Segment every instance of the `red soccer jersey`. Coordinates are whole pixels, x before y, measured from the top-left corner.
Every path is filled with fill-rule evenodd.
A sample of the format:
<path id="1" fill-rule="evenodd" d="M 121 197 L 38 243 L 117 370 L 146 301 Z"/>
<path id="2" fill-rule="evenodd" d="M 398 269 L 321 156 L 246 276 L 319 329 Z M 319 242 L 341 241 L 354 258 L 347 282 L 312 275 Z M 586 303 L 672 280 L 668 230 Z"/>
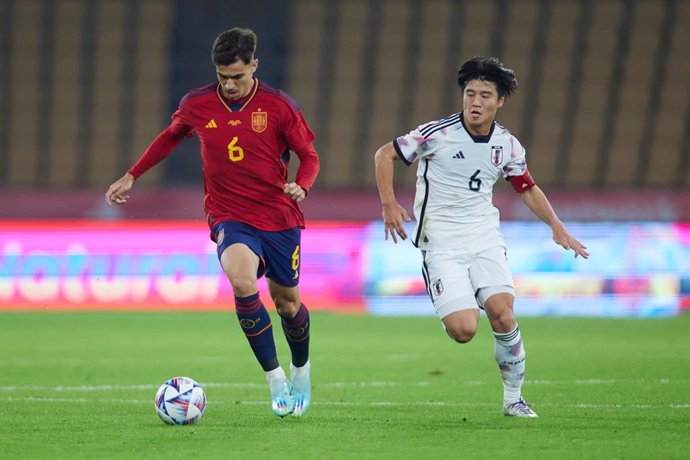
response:
<path id="1" fill-rule="evenodd" d="M 238 101 L 230 101 L 224 98 L 217 82 L 191 91 L 183 98 L 178 109 L 172 116 L 172 124 L 157 138 L 130 172 L 137 177 L 168 155 L 185 136 L 196 135 L 200 140 L 205 194 L 204 205 L 210 227 L 219 222 L 232 220 L 245 223 L 261 230 L 278 231 L 298 226 L 304 228 L 304 217 L 296 202 L 282 193 L 288 178 L 289 150 L 295 151 L 301 159 L 296 182 L 306 190 L 311 187 L 318 171 L 318 158 L 311 144 L 314 138 L 296 103 L 286 94 L 255 79 L 255 84 L 248 96 Z"/>

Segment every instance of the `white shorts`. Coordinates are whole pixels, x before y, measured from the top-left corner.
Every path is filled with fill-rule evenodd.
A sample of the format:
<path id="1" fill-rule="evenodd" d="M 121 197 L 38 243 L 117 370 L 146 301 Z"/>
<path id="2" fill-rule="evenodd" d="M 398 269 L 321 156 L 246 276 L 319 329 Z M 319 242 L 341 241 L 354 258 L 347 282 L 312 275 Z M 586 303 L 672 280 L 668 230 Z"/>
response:
<path id="1" fill-rule="evenodd" d="M 423 265 L 422 270 L 427 290 L 435 307 L 437 315 L 442 319 L 449 314 L 461 310 L 483 308 L 484 302 L 492 295 L 499 293 L 508 293 L 514 296 L 513 276 L 506 257 L 505 246 L 494 246 L 477 252 L 469 251 L 465 248 L 445 250 L 427 251 L 422 251 L 423 259 Z"/>

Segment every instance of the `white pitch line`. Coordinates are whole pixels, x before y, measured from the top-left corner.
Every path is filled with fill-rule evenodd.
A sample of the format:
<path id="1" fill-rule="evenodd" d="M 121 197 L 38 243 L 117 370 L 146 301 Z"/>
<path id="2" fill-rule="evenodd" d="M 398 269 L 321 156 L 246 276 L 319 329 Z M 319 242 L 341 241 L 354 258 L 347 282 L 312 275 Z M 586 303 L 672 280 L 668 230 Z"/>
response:
<path id="1" fill-rule="evenodd" d="M 20 385 L 16 385 L 0 386 L 0 392 L 5 391 L 43 391 L 66 392 L 87 392 L 110 391 L 149 390 L 154 390 L 158 388 L 158 385 L 148 384 L 136 384 L 134 385 L 84 385 L 70 386 L 62 385 L 52 386 L 28 385 L 24 386 Z M 406 384 L 399 382 L 371 381 L 365 381 L 363 382 L 340 382 L 324 383 L 317 385 L 320 387 L 337 388 L 356 387 L 362 388 L 391 387 L 398 387 Z M 266 383 L 214 382 L 200 383 L 203 388 L 224 388 L 263 389 L 266 387 Z M 429 382 L 417 382 L 406 385 L 426 386 Z"/>
<path id="2" fill-rule="evenodd" d="M 495 403 L 467 402 L 423 401 L 404 402 L 382 401 L 360 402 L 334 401 L 314 401 L 311 405 L 318 406 L 351 407 L 448 407 L 452 408 L 493 407 Z M 105 399 L 30 397 L 0 397 L 0 401 L 7 402 L 60 403 L 81 403 L 86 404 L 91 403 L 120 404 L 124 403 L 142 405 L 153 405 L 153 400 L 123 399 L 115 399 L 111 398 Z M 619 404 L 593 404 L 589 403 L 569 404 L 552 404 L 546 403 L 537 405 L 534 407 L 546 407 L 588 409 L 637 409 L 641 410 L 656 409 L 690 409 L 690 403 L 674 404 L 667 405 L 663 404 L 654 405 L 650 404 L 633 404 L 629 405 Z M 212 406 L 219 405 L 244 405 L 269 406 L 269 401 L 241 401 L 209 400 L 208 404 Z"/>
<path id="3" fill-rule="evenodd" d="M 110 385 L 77 385 L 73 386 L 65 385 L 46 386 L 42 385 L 10 385 L 0 386 L 0 392 L 27 391 L 56 392 L 100 392 L 142 390 L 148 391 L 157 389 L 159 385 L 149 384 L 136 384 L 130 385 L 112 384 Z M 690 385 L 690 380 L 685 379 L 673 380 L 664 378 L 662 379 L 634 379 L 630 380 L 598 379 L 554 380 L 526 380 L 525 385 L 572 385 L 603 386 L 641 384 L 664 385 L 674 384 L 679 385 Z M 334 382 L 316 383 L 314 387 L 325 388 L 383 388 L 409 386 L 427 387 L 436 382 L 429 381 L 407 382 L 391 381 L 358 381 L 354 382 Z M 266 383 L 244 382 L 199 382 L 203 388 L 218 388 L 265 389 Z M 461 381 L 457 384 L 472 386 L 487 385 L 495 382 L 477 381 Z"/>

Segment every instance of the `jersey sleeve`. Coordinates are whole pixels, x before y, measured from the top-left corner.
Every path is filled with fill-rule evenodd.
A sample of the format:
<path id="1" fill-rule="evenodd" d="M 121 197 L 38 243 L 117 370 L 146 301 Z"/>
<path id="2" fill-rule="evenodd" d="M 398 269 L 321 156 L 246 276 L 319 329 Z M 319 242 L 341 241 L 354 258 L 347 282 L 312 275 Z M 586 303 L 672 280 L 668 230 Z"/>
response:
<path id="1" fill-rule="evenodd" d="M 527 166 L 525 157 L 526 153 L 525 149 L 517 139 L 511 135 L 509 139 L 510 146 L 509 153 L 510 157 L 508 163 L 503 168 L 503 177 L 507 179 L 514 176 L 522 176 L 527 170 Z"/>
<path id="2" fill-rule="evenodd" d="M 320 163 L 319 158 L 311 142 L 307 147 L 295 151 L 300 161 L 296 175 L 295 182 L 303 188 L 307 192 L 311 189 L 320 168 Z"/>
<path id="3" fill-rule="evenodd" d="M 135 164 L 128 172 L 137 178 L 169 156 L 176 147 L 187 137 L 192 135 L 192 126 L 186 122 L 181 103 L 179 108 L 172 116 L 172 122 L 167 128 L 156 137 Z"/>
<path id="4" fill-rule="evenodd" d="M 421 131 L 425 125 L 423 125 L 405 135 L 400 136 L 393 141 L 393 145 L 399 157 L 408 166 L 418 159 L 431 155 L 437 150 L 440 143 L 438 137 L 443 133 L 434 133 L 428 137 L 423 135 Z"/>
<path id="5" fill-rule="evenodd" d="M 296 103 L 290 97 L 289 102 L 285 107 L 283 114 L 283 135 L 287 143 L 289 149 L 295 152 L 300 161 L 296 174 L 295 182 L 308 192 L 312 186 L 318 173 L 320 165 L 319 159 L 312 143 L 315 138 L 314 134 L 309 127 L 300 110 Z"/>
<path id="6" fill-rule="evenodd" d="M 294 110 L 287 108 L 284 117 L 283 134 L 289 149 L 295 152 L 305 150 L 313 141 L 315 137 L 314 133 L 312 132 L 302 114 L 300 110 Z"/>

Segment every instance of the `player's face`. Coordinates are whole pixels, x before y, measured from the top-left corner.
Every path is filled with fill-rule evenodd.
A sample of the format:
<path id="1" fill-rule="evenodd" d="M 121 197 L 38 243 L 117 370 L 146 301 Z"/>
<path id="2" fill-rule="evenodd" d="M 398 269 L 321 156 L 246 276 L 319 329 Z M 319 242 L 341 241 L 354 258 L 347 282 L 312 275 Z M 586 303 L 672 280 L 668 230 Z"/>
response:
<path id="1" fill-rule="evenodd" d="M 468 82 L 463 93 L 463 117 L 465 125 L 470 132 L 475 135 L 485 135 L 489 133 L 491 124 L 495 118 L 498 109 L 504 105 L 505 98 L 499 98 L 495 83 L 476 79 Z"/>
<path id="2" fill-rule="evenodd" d="M 258 66 L 258 60 L 254 59 L 249 64 L 245 64 L 241 59 L 229 65 L 220 65 L 216 66 L 217 77 L 222 89 L 223 95 L 230 100 L 236 100 L 248 95 L 254 85 L 253 76 Z"/>

